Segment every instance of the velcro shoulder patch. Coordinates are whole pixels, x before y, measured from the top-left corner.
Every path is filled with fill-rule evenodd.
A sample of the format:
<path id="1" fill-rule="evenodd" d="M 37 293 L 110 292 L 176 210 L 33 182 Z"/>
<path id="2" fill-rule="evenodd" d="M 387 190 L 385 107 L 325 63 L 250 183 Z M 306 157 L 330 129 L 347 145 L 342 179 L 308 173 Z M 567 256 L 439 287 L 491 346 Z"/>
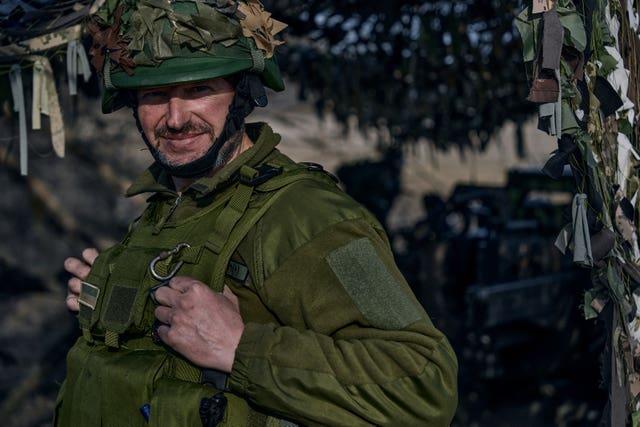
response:
<path id="1" fill-rule="evenodd" d="M 326 257 L 328 264 L 364 317 L 376 328 L 390 330 L 401 329 L 412 323 L 421 319 L 422 315 L 415 303 L 393 276 L 377 253 L 371 241 L 367 237 L 353 241 L 333 251 Z"/>

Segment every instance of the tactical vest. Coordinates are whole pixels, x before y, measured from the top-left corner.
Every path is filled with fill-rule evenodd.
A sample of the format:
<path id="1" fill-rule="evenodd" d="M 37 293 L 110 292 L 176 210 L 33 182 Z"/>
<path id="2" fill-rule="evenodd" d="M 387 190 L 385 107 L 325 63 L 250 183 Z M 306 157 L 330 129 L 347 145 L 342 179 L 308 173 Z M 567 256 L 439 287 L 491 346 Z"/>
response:
<path id="1" fill-rule="evenodd" d="M 78 318 L 82 334 L 67 355 L 67 377 L 58 394 L 53 425 L 62 427 L 211 426 L 291 426 L 296 424 L 265 415 L 250 408 L 245 400 L 225 390 L 224 378 L 214 372 L 203 370 L 152 338 L 155 306 L 149 292 L 174 273 L 190 276 L 207 284 L 215 291 L 222 292 L 226 274 L 242 281 L 248 274 L 247 267 L 231 259 L 238 245 L 262 216 L 293 183 L 302 179 L 310 179 L 334 182 L 317 165 L 301 163 L 262 167 L 258 170 L 242 165 L 238 182 L 188 218 L 174 223 L 162 223 L 151 203 L 123 241 L 100 254 L 82 286 Z M 225 399 L 224 413 L 210 415 L 202 414 L 203 406 Z"/>

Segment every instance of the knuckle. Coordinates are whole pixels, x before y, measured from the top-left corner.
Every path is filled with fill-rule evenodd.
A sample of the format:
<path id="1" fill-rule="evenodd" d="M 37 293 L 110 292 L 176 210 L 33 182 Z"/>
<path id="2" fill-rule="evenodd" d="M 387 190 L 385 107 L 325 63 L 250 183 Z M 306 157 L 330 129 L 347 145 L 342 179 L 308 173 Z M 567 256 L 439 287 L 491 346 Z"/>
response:
<path id="1" fill-rule="evenodd" d="M 77 270 L 78 272 L 78 276 L 84 278 L 88 275 L 91 269 L 90 266 L 89 266 L 85 264 L 81 264 L 78 268 Z"/>
<path id="2" fill-rule="evenodd" d="M 163 341 L 168 344 L 171 345 L 176 345 L 178 342 L 180 337 L 180 333 L 175 328 L 171 327 L 166 329 L 165 339 Z"/>
<path id="3" fill-rule="evenodd" d="M 183 282 L 185 278 L 185 276 L 174 276 L 169 280 L 169 284 L 180 284 L 180 282 Z"/>
<path id="4" fill-rule="evenodd" d="M 165 323 L 166 319 L 167 320 L 168 315 L 167 308 L 162 306 L 159 306 L 155 308 L 154 313 L 155 317 L 159 320 Z"/>
<path id="5" fill-rule="evenodd" d="M 196 296 L 202 296 L 208 292 L 209 288 L 201 282 L 194 280 L 191 285 L 191 289 Z"/>
<path id="6" fill-rule="evenodd" d="M 164 325 L 159 327 L 158 327 L 157 331 L 158 335 L 164 343 L 169 344 L 170 344 L 171 340 L 169 336 L 171 330 L 166 326 Z"/>
<path id="7" fill-rule="evenodd" d="M 66 305 L 69 310 L 76 311 L 79 309 L 79 303 L 76 295 L 72 294 L 73 293 L 68 293 L 65 300 Z"/>
<path id="8" fill-rule="evenodd" d="M 171 318 L 171 323 L 172 325 L 177 324 L 182 324 L 186 322 L 187 318 L 187 317 L 183 312 L 179 311 L 175 312 L 173 312 Z"/>
<path id="9" fill-rule="evenodd" d="M 188 293 L 182 295 L 176 302 L 176 307 L 180 309 L 182 313 L 188 312 L 194 308 L 201 300 L 200 296 L 196 293 Z"/>
<path id="10" fill-rule="evenodd" d="M 167 291 L 164 286 L 160 286 L 153 291 L 154 295 L 157 300 L 162 300 L 164 296 L 164 293 Z"/>

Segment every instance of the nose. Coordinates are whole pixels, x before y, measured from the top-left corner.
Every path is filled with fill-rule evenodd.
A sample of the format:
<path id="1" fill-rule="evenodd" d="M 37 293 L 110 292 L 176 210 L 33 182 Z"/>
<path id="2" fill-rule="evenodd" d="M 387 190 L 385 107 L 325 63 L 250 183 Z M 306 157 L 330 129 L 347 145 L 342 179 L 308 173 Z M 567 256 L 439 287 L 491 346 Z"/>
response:
<path id="1" fill-rule="evenodd" d="M 166 123 L 169 128 L 178 130 L 183 128 L 184 125 L 189 122 L 189 112 L 186 106 L 185 100 L 175 94 L 171 94 L 167 103 Z"/>

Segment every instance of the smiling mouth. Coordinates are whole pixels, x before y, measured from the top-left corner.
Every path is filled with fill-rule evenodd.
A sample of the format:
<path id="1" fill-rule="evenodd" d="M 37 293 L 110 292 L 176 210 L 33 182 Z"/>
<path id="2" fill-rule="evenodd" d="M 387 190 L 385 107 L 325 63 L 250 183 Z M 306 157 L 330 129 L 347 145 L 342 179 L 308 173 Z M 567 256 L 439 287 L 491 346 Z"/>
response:
<path id="1" fill-rule="evenodd" d="M 180 141 L 193 139 L 198 137 L 199 136 L 203 135 L 203 133 L 192 133 L 188 134 L 166 134 L 161 136 L 160 138 L 161 138 L 168 141 Z"/>
<path id="2" fill-rule="evenodd" d="M 160 137 L 157 141 L 157 149 L 162 150 L 162 146 L 167 153 L 172 153 L 175 155 L 182 155 L 191 152 L 199 146 L 200 137 L 206 134 L 173 134 Z"/>
<path id="3" fill-rule="evenodd" d="M 206 134 L 213 136 L 213 130 L 209 126 L 201 125 L 196 125 L 190 122 L 184 124 L 181 128 L 171 128 L 165 125 L 158 128 L 154 131 L 154 136 L 158 139 L 162 138 L 169 141 L 174 140 L 178 141 L 181 140 L 186 140 L 197 137 L 201 135 Z"/>

